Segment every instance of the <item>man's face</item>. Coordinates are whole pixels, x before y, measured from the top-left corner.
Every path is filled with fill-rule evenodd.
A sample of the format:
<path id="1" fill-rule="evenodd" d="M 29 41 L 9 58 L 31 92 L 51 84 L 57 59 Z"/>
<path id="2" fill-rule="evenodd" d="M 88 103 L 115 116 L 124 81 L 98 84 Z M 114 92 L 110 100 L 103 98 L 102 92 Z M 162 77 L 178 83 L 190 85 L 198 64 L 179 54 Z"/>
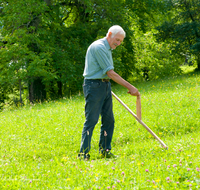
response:
<path id="1" fill-rule="evenodd" d="M 107 40 L 112 50 L 113 49 L 114 49 L 122 43 L 124 39 L 124 35 L 119 33 L 118 33 L 113 37 L 112 38 L 112 33 L 110 32 L 107 38 Z"/>

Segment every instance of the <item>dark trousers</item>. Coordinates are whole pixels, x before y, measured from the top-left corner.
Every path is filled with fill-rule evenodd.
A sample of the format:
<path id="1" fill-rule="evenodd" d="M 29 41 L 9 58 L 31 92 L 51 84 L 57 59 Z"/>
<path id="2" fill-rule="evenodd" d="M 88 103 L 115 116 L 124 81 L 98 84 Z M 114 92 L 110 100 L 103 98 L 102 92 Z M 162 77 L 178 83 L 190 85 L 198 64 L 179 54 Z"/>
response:
<path id="1" fill-rule="evenodd" d="M 90 151 L 91 145 L 91 140 L 93 132 L 93 130 L 98 121 L 99 117 L 100 114 L 101 116 L 101 128 L 100 132 L 99 149 L 102 150 L 111 150 L 111 143 L 114 130 L 114 121 L 113 108 L 112 101 L 111 86 L 110 82 L 102 82 L 101 80 L 85 79 L 84 81 L 83 88 L 85 99 L 85 117 L 86 117 L 82 133 L 82 137 L 81 144 L 80 153 L 84 153 L 86 154 Z"/>

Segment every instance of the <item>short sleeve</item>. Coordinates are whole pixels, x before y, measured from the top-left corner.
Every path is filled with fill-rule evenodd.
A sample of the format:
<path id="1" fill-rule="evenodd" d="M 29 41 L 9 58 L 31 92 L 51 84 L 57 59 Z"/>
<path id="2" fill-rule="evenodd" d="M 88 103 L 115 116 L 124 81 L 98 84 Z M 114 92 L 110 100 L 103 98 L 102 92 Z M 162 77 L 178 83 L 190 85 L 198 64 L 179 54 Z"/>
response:
<path id="1" fill-rule="evenodd" d="M 100 46 L 96 46 L 94 50 L 94 52 L 96 60 L 99 64 L 99 65 L 103 71 L 103 74 L 106 74 L 107 71 L 114 69 L 113 63 L 111 50 L 106 49 L 105 46 L 98 45 Z"/>

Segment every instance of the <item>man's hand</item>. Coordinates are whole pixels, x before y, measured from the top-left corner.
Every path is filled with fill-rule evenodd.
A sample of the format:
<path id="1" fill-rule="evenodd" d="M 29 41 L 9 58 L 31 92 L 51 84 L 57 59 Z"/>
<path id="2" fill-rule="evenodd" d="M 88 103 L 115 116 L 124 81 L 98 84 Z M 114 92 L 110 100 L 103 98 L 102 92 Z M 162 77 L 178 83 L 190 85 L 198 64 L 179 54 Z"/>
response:
<path id="1" fill-rule="evenodd" d="M 126 92 L 133 96 L 140 96 L 140 94 L 138 90 L 138 89 L 131 85 L 131 86 L 128 90 L 130 91 Z"/>

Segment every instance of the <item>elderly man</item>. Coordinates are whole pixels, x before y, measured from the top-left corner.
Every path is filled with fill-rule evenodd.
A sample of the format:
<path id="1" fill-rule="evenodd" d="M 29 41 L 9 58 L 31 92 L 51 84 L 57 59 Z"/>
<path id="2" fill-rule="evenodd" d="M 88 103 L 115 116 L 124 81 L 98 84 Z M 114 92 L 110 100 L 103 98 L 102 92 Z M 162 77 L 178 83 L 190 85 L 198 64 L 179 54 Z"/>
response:
<path id="1" fill-rule="evenodd" d="M 94 128 L 98 121 L 100 114 L 101 116 L 101 127 L 99 145 L 99 151 L 103 157 L 109 158 L 115 157 L 111 152 L 111 144 L 114 128 L 114 117 L 112 107 L 112 99 L 110 79 L 114 81 L 128 89 L 128 93 L 134 96 L 138 96 L 139 94 L 138 90 L 133 86 L 117 74 L 114 70 L 112 55 L 112 50 L 113 50 L 122 43 L 126 35 L 124 30 L 118 25 L 113 25 L 108 31 L 107 36 L 92 43 L 89 47 L 86 54 L 85 65 L 84 74 L 83 72 L 84 80 L 83 88 L 85 100 L 85 115 L 86 119 L 84 125 L 82 133 L 82 138 L 80 150 L 79 157 L 88 160 L 90 157 L 89 153 L 91 146 L 91 140 Z"/>

